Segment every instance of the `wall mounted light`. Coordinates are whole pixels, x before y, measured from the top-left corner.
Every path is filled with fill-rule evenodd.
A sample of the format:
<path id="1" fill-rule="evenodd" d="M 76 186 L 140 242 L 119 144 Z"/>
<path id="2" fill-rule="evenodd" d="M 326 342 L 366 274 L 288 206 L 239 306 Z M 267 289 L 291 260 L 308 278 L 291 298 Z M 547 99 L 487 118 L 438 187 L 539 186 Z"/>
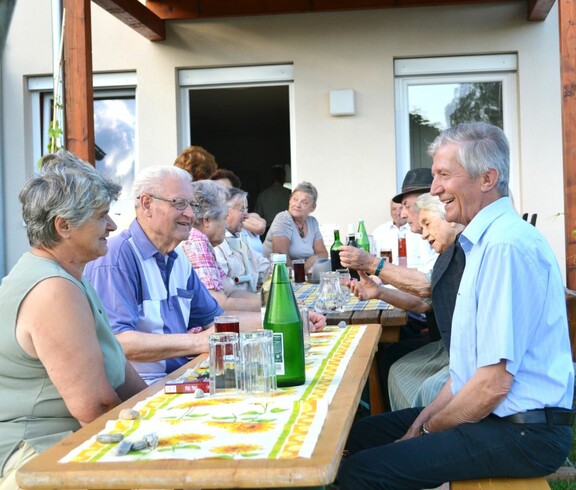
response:
<path id="1" fill-rule="evenodd" d="M 343 89 L 341 90 L 334 90 L 330 91 L 330 114 L 333 116 L 342 116 L 355 115 L 355 93 L 353 89 Z"/>

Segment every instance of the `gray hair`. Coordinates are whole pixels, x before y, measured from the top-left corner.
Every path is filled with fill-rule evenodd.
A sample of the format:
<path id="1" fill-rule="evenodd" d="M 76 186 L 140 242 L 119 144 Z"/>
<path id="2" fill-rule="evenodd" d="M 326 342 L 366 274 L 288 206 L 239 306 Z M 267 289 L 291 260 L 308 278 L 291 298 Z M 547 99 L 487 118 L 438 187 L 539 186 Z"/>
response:
<path id="1" fill-rule="evenodd" d="M 247 199 L 248 193 L 240 189 L 232 187 L 234 188 L 228 188 L 228 198 L 227 203 L 229 207 L 233 207 L 241 203 L 244 203 Z"/>
<path id="2" fill-rule="evenodd" d="M 91 165 L 85 162 L 66 150 L 62 150 L 44 157 L 40 173 L 27 181 L 19 195 L 19 199 L 22 204 L 22 216 L 27 228 L 28 239 L 31 246 L 54 247 L 61 239 L 54 226 L 56 217 L 60 217 L 68 221 L 70 226 L 74 228 L 81 227 L 93 214 L 95 210 L 109 205 L 112 200 L 117 200 L 122 186 L 103 176 Z"/>
<path id="3" fill-rule="evenodd" d="M 132 191 L 132 196 L 135 201 L 135 206 L 137 209 L 140 205 L 139 198 L 142 194 L 158 194 L 162 192 L 164 185 L 166 179 L 173 178 L 178 179 L 184 182 L 192 182 L 192 177 L 188 172 L 178 167 L 172 166 L 160 166 L 147 167 L 138 173 L 133 184 Z"/>
<path id="4" fill-rule="evenodd" d="M 199 211 L 194 213 L 198 219 L 203 219 L 222 220 L 226 218 L 227 212 L 227 207 L 226 203 L 229 194 L 227 188 L 218 182 L 211 180 L 200 180 L 192 183 L 193 195 L 193 200 L 199 204 Z"/>
<path id="5" fill-rule="evenodd" d="M 446 215 L 444 203 L 440 200 L 438 196 L 433 195 L 429 193 L 426 193 L 419 196 L 414 203 L 414 207 L 417 212 L 424 210 L 444 220 Z"/>
<path id="6" fill-rule="evenodd" d="M 291 195 L 294 195 L 295 192 L 304 192 L 308 194 L 312 199 L 312 203 L 315 207 L 317 203 L 318 193 L 317 189 L 311 183 L 307 182 L 301 182 L 294 188 Z"/>
<path id="7" fill-rule="evenodd" d="M 433 157 L 440 147 L 446 144 L 454 144 L 458 146 L 458 160 L 470 177 L 475 178 L 483 174 L 492 168 L 498 170 L 498 181 L 496 186 L 500 196 L 508 196 L 509 190 L 509 177 L 510 165 L 508 141 L 503 131 L 498 127 L 482 122 L 460 124 L 444 131 L 433 141 L 428 150 L 429 155 Z"/>

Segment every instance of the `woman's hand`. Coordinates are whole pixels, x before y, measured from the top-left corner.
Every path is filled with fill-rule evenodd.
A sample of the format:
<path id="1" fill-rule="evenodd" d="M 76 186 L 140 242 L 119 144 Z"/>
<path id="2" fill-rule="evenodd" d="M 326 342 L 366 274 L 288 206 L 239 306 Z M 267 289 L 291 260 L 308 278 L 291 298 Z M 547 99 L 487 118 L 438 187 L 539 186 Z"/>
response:
<path id="1" fill-rule="evenodd" d="M 314 311 L 309 311 L 310 330 L 312 333 L 321 331 L 326 325 L 326 320 L 325 316 Z"/>
<path id="2" fill-rule="evenodd" d="M 266 228 L 266 221 L 256 213 L 249 213 L 247 218 L 243 222 L 243 227 L 247 230 L 259 236 L 263 234 Z"/>

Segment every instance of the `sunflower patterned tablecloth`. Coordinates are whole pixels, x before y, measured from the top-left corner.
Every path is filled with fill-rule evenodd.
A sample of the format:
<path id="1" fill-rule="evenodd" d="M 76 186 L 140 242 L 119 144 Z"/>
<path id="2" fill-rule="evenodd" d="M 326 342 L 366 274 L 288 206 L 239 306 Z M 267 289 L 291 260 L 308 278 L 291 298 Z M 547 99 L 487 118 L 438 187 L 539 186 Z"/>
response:
<path id="1" fill-rule="evenodd" d="M 343 309 L 343 311 L 383 310 L 393 309 L 393 306 L 386 302 L 381 300 L 374 299 L 362 301 L 352 294 L 350 293 L 349 302 Z M 318 284 L 305 282 L 293 284 L 294 293 L 298 301 L 308 307 L 313 308 L 318 294 Z"/>
<path id="2" fill-rule="evenodd" d="M 70 452 L 59 462 L 102 462 L 171 459 L 226 458 L 224 459 L 310 457 L 325 419 L 328 407 L 346 369 L 348 363 L 365 330 L 366 326 L 351 326 L 344 329 L 329 327 L 322 332 L 312 334 L 312 349 L 306 360 L 306 383 L 301 386 L 279 389 L 273 397 L 263 398 L 249 397 L 209 397 L 197 398 L 192 394 L 164 394 L 163 390 L 135 405 L 141 416 L 138 420 L 113 420 L 108 422 L 102 433 L 122 433 L 125 439 L 137 441 L 149 434 L 158 435 L 158 446 L 140 451 L 132 451 L 122 456 L 116 455 L 117 444 L 104 444 L 97 442 L 95 436 Z"/>

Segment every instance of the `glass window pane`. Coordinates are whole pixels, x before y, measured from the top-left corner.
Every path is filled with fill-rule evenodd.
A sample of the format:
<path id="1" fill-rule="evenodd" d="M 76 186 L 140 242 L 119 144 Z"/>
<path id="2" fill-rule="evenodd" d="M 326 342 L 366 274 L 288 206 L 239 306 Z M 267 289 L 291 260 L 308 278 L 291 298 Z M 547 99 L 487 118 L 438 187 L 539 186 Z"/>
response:
<path id="1" fill-rule="evenodd" d="M 121 98 L 117 97 L 103 98 L 98 97 L 94 102 L 94 119 L 96 151 L 96 168 L 104 174 L 112 177 L 123 186 L 122 199 L 129 198 L 130 193 L 134 178 L 135 168 L 135 130 L 136 118 L 134 97 Z"/>
<path id="2" fill-rule="evenodd" d="M 463 122 L 484 121 L 503 128 L 502 82 L 498 81 L 491 82 L 455 83 L 446 83 L 415 85 L 408 85 L 409 129 L 410 151 L 410 168 L 431 167 L 431 160 L 427 153 L 428 146 L 441 131 L 447 128 Z"/>

